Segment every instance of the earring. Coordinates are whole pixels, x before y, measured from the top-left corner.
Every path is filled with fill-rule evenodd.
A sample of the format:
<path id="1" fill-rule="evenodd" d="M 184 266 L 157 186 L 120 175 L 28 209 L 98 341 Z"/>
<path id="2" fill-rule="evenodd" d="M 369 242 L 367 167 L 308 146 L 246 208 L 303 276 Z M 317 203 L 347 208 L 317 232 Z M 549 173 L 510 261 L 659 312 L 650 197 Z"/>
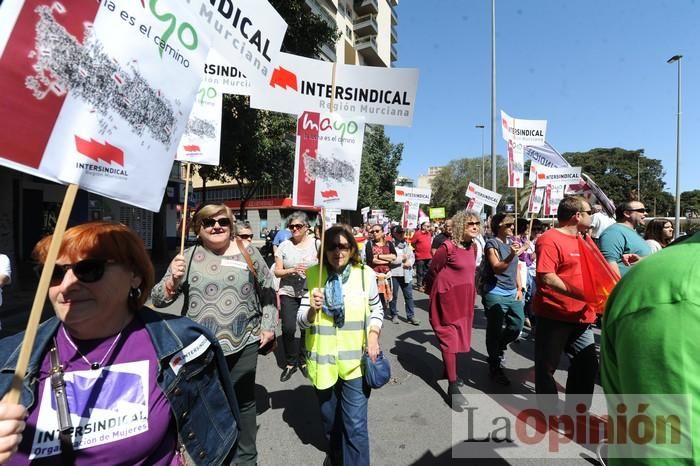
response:
<path id="1" fill-rule="evenodd" d="M 141 288 L 131 287 L 129 293 L 129 298 L 136 300 L 138 300 L 140 297 L 142 293 L 140 289 Z"/>

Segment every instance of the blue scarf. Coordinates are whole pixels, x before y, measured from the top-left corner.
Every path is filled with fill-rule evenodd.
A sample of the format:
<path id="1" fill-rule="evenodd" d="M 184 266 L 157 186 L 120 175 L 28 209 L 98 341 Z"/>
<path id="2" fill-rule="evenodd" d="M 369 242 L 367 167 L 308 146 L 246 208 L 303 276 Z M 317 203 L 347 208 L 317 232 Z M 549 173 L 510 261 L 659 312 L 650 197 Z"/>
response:
<path id="1" fill-rule="evenodd" d="M 334 318 L 334 326 L 342 328 L 344 324 L 344 305 L 342 285 L 347 282 L 351 272 L 352 265 L 348 264 L 340 274 L 329 271 L 329 276 L 326 282 L 324 290 L 324 303 L 322 307 L 323 313 Z"/>

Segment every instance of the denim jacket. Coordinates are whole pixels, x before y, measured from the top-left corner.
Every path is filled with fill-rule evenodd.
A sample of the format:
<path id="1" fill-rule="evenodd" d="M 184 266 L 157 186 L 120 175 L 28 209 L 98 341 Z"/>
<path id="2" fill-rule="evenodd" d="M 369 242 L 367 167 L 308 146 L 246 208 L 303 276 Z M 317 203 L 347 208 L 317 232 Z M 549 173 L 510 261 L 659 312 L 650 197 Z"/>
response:
<path id="1" fill-rule="evenodd" d="M 144 307 L 134 315 L 143 321 L 150 336 L 160 363 L 157 382 L 170 404 L 176 422 L 179 443 L 188 464 L 205 464 L 218 465 L 230 462 L 235 452 L 234 446 L 238 437 L 238 408 L 223 354 L 217 341 L 210 332 L 189 319 L 160 313 Z M 41 363 L 59 326 L 59 321 L 55 316 L 39 326 L 23 387 L 20 402 L 27 407 L 33 406 L 36 401 L 38 378 Z M 0 395 L 10 390 L 24 332 L 0 340 Z M 184 365 L 176 375 L 169 364 L 174 355 L 195 341 L 200 335 L 204 335 L 211 343 L 202 355 Z"/>

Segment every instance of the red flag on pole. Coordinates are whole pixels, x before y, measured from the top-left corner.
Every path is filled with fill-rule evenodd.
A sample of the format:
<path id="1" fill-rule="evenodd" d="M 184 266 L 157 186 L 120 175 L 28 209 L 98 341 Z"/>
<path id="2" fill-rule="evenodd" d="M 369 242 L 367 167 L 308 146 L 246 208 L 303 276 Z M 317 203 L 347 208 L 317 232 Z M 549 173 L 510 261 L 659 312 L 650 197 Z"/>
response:
<path id="1" fill-rule="evenodd" d="M 602 314 L 609 296 L 620 279 L 620 277 L 610 266 L 601 253 L 598 248 L 588 235 L 585 239 L 577 235 L 584 288 L 585 299 L 594 309 L 597 314 Z"/>

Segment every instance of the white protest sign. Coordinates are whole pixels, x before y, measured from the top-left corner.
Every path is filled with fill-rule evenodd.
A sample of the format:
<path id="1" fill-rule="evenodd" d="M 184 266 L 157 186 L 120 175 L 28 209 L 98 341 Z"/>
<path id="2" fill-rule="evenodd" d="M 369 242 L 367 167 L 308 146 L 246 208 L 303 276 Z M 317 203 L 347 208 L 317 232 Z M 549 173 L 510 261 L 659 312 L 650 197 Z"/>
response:
<path id="1" fill-rule="evenodd" d="M 218 166 L 220 158 L 221 125 L 222 95 L 217 89 L 203 82 L 199 89 L 183 135 L 177 149 L 176 160 L 192 162 L 200 164 Z"/>
<path id="2" fill-rule="evenodd" d="M 252 86 L 263 88 L 267 86 L 274 68 L 278 66 L 280 51 L 287 27 L 286 22 L 267 0 L 213 0 L 207 1 L 202 0 L 193 2 L 186 1 L 193 13 L 198 14 L 207 25 L 213 47 L 221 54 L 242 70 L 249 79 Z"/>
<path id="3" fill-rule="evenodd" d="M 496 192 L 489 190 L 478 185 L 470 181 L 467 190 L 465 194 L 468 198 L 477 200 L 481 202 L 494 208 L 496 208 L 501 199 L 501 195 Z"/>
<path id="4" fill-rule="evenodd" d="M 359 179 L 364 130 L 364 119 L 360 117 L 348 118 L 336 113 L 321 114 L 314 112 L 304 112 L 298 117 L 297 128 L 293 195 L 294 205 L 324 207 L 341 209 L 356 210 L 359 185 Z"/>
<path id="5" fill-rule="evenodd" d="M 209 93 L 208 88 L 212 88 L 221 93 L 243 95 L 250 95 L 252 87 L 250 82 L 240 68 L 234 63 L 228 60 L 215 49 L 211 49 L 207 57 L 204 69 L 204 77 L 202 83 L 202 87 L 206 88 Z"/>
<path id="6" fill-rule="evenodd" d="M 540 146 L 545 144 L 545 140 L 547 124 L 547 120 L 534 120 L 516 119 L 501 111 L 501 116 L 502 136 L 505 141 L 512 141 L 525 145 Z"/>
<path id="7" fill-rule="evenodd" d="M 361 209 L 362 219 L 363 217 L 363 223 L 367 223 L 367 221 L 368 215 L 370 211 L 370 207 L 365 207 Z"/>
<path id="8" fill-rule="evenodd" d="M 553 216 L 557 215 L 559 202 L 564 198 L 566 185 L 559 185 L 557 186 L 548 186 L 549 194 L 547 202 L 548 206 L 548 209 L 546 209 L 547 215 L 551 215 Z"/>
<path id="9" fill-rule="evenodd" d="M 372 209 L 371 214 L 372 212 L 372 216 L 383 216 L 386 214 L 386 210 L 382 209 Z"/>
<path id="10" fill-rule="evenodd" d="M 528 205 L 528 213 L 533 214 L 538 214 L 542 207 L 543 200 L 545 188 L 543 187 L 538 187 L 533 183 L 532 187 Z"/>
<path id="11" fill-rule="evenodd" d="M 578 184 L 581 180 L 581 167 L 563 167 L 551 168 L 540 166 L 536 174 L 537 180 L 536 184 L 538 187 L 547 185 L 558 186 L 566 186 L 572 184 Z"/>
<path id="12" fill-rule="evenodd" d="M 184 130 L 199 84 L 209 45 L 206 29 L 190 6 L 176 2 L 160 5 L 132 2 L 119 6 L 110 2 L 55 2 L 45 5 L 15 2 L 2 8 L 0 21 L 0 81 L 3 97 L 0 113 L 0 164 L 43 177 L 77 185 L 86 190 L 154 211 L 159 211 L 178 143 Z M 172 24 L 162 22 L 165 15 L 177 21 L 179 33 L 173 34 Z"/>
<path id="13" fill-rule="evenodd" d="M 325 208 L 324 211 L 325 216 L 324 219 L 327 226 L 333 225 L 337 222 L 337 218 L 339 214 L 340 216 L 341 210 L 342 209 L 330 208 Z"/>
<path id="14" fill-rule="evenodd" d="M 404 202 L 408 201 L 421 204 L 429 204 L 431 196 L 431 188 L 418 188 L 403 186 L 395 186 L 394 190 L 395 196 L 395 202 Z"/>
<path id="15" fill-rule="evenodd" d="M 523 144 L 508 140 L 508 188 L 523 188 L 524 184 L 524 165 Z"/>
<path id="16" fill-rule="evenodd" d="M 546 141 L 543 146 L 525 146 L 524 153 L 525 156 L 531 159 L 529 179 L 532 183 L 536 182 L 535 174 L 538 166 L 553 167 L 568 167 L 570 165 L 556 149 L 548 143 Z"/>
<path id="17" fill-rule="evenodd" d="M 471 198 L 468 202 L 466 207 L 466 211 L 470 212 L 474 212 L 481 213 L 485 205 L 482 201 L 476 198 Z"/>
<path id="18" fill-rule="evenodd" d="M 398 126 L 411 126 L 414 112 L 418 75 L 418 69 L 407 69 L 367 66 L 336 64 L 333 110 L 330 108 L 333 91 L 333 66 L 332 62 L 307 58 L 281 52 L 278 66 L 269 77 L 269 85 L 265 87 L 256 87 L 251 90 L 251 107 L 293 114 L 299 114 L 303 111 L 327 112 L 332 111 L 345 115 L 364 116 L 367 123 Z"/>
<path id="19" fill-rule="evenodd" d="M 420 207 L 419 203 L 409 201 L 405 201 L 403 210 L 402 219 L 402 228 L 416 229 L 418 226 L 418 220 Z"/>

